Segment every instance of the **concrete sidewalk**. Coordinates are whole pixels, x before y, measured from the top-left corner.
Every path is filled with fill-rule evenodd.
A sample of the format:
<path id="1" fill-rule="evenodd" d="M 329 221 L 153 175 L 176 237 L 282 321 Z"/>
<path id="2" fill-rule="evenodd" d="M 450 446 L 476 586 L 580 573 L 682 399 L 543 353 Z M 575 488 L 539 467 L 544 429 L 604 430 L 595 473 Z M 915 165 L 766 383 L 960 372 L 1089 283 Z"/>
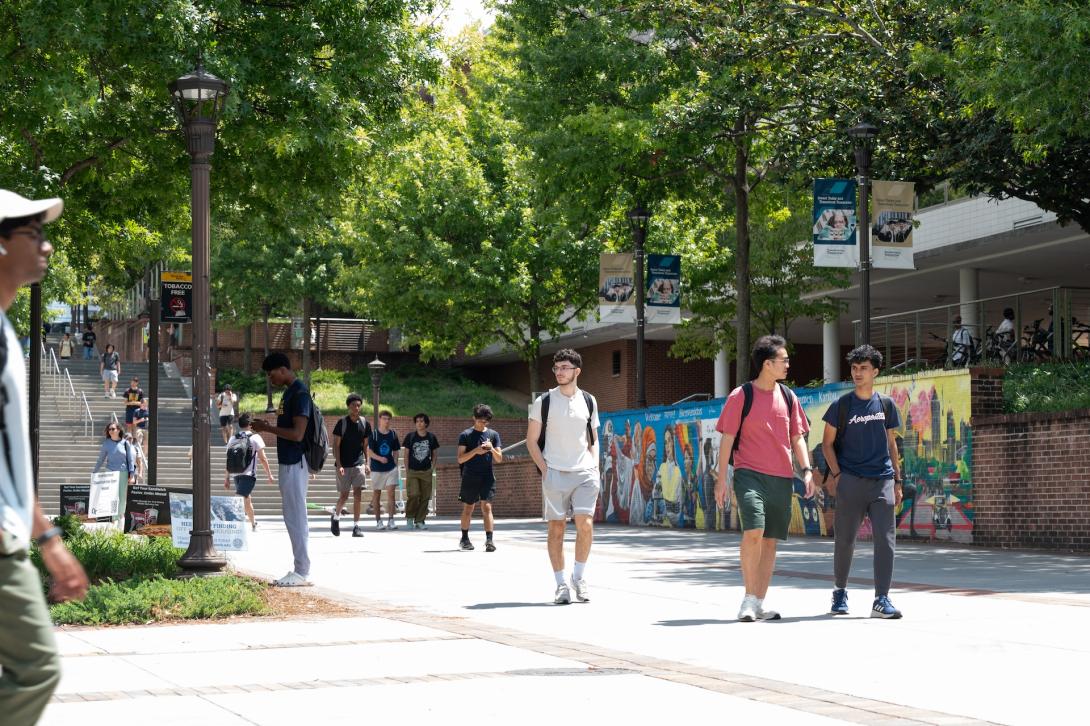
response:
<path id="1" fill-rule="evenodd" d="M 60 635 L 66 675 L 42 723 L 116 723 L 144 717 L 161 724 L 296 724 L 307 715 L 371 720 L 436 718 L 443 724 L 478 724 L 504 719 L 552 725 L 574 717 L 647 723 L 716 715 L 775 723 L 1040 723 L 1080 720 L 1082 676 L 1090 646 L 1090 557 L 900 545 L 892 599 L 906 614 L 900 622 L 869 619 L 869 543 L 861 543 L 850 588 L 852 616 L 827 616 L 831 586 L 832 541 L 798 538 L 784 544 L 767 604 L 784 614 L 781 621 L 744 624 L 734 620 L 743 592 L 737 564 L 738 535 L 600 526 L 587 574 L 593 602 L 562 607 L 551 605 L 554 585 L 544 546 L 544 524 L 536 521 L 499 521 L 495 553 L 485 553 L 479 521 L 474 523 L 475 552 L 458 551 L 458 523 L 443 520 L 426 531 L 367 532 L 363 539 L 331 536 L 326 519 L 312 519 L 312 578 L 321 593 L 362 607 L 360 618 L 66 630 Z M 233 565 L 247 572 L 279 578 L 292 562 L 286 532 L 277 521 L 263 521 L 247 552 L 231 554 Z"/>

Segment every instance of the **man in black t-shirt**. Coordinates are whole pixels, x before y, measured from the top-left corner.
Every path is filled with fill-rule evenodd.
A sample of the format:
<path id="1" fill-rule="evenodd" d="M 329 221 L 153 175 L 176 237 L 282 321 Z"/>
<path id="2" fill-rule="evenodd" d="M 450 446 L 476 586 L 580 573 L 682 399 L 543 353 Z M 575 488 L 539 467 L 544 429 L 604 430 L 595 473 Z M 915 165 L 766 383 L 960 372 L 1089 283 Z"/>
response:
<path id="1" fill-rule="evenodd" d="M 92 328 L 92 324 L 88 322 L 85 330 L 82 335 L 83 353 L 84 360 L 93 360 L 94 356 L 94 351 L 97 337 Z"/>
<path id="2" fill-rule="evenodd" d="M 140 408 L 141 402 L 145 397 L 145 393 L 139 386 L 139 378 L 135 377 L 131 379 L 129 388 L 123 393 L 126 407 L 125 414 L 125 422 L 127 430 L 130 434 L 134 434 L 135 427 L 134 416 L 136 411 Z"/>
<path id="3" fill-rule="evenodd" d="M 335 458 L 337 478 L 338 500 L 331 516 L 330 527 L 335 537 L 340 535 L 340 514 L 351 490 L 353 498 L 353 537 L 364 537 L 359 523 L 362 503 L 362 490 L 366 483 L 366 474 L 370 469 L 365 465 L 368 441 L 371 435 L 371 426 L 360 414 L 363 399 L 358 393 L 350 393 L 345 401 L 349 413 L 338 421 L 333 430 L 333 449 Z"/>
<path id="4" fill-rule="evenodd" d="M 405 482 L 407 502 L 405 512 L 407 526 L 416 529 L 426 529 L 425 522 L 432 494 L 435 459 L 434 452 L 440 447 L 436 436 L 427 430 L 431 420 L 426 413 L 419 413 L 414 416 L 415 431 L 405 436 L 402 446 L 406 453 L 406 478 Z"/>
<path id="5" fill-rule="evenodd" d="M 460 549 L 465 550 L 474 550 L 468 536 L 472 515 L 477 503 L 480 502 L 486 537 L 486 552 L 496 551 L 493 541 L 493 522 L 491 502 L 495 495 L 495 478 L 492 463 L 502 462 L 501 441 L 499 434 L 487 427 L 493 416 L 491 408 L 485 404 L 479 404 L 473 410 L 474 426 L 460 433 L 457 451 L 457 460 L 462 469 L 462 477 L 459 499 L 463 504 Z"/>

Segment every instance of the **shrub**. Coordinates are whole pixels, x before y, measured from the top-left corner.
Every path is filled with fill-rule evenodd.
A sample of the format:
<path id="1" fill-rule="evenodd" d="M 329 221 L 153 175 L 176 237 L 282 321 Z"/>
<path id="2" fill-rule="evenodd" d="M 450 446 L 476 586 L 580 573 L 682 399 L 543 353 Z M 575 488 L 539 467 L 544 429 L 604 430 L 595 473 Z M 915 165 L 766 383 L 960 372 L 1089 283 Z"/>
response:
<path id="1" fill-rule="evenodd" d="M 1039 363 L 1015 365 L 1007 369 L 1003 383 L 1004 410 L 1008 413 L 1060 411 L 1082 408 L 1090 408 L 1090 361 Z"/>
<path id="2" fill-rule="evenodd" d="M 157 577 L 143 578 L 120 582 L 103 582 L 90 588 L 85 599 L 52 606 L 50 610 L 53 621 L 58 624 L 83 625 L 115 625 L 177 619 L 198 619 L 219 618 L 244 614 L 263 614 L 267 610 L 261 595 L 265 586 L 250 579 L 231 575 L 214 577 L 173 580 Z"/>
<path id="3" fill-rule="evenodd" d="M 178 572 L 177 563 L 184 551 L 173 547 L 171 540 L 167 538 L 151 538 L 125 535 L 119 532 L 95 531 L 80 531 L 67 538 L 67 546 L 84 568 L 91 583 L 107 580 L 122 580 L 155 576 L 170 577 Z M 36 546 L 31 553 L 32 559 L 44 578 L 46 573 Z"/>

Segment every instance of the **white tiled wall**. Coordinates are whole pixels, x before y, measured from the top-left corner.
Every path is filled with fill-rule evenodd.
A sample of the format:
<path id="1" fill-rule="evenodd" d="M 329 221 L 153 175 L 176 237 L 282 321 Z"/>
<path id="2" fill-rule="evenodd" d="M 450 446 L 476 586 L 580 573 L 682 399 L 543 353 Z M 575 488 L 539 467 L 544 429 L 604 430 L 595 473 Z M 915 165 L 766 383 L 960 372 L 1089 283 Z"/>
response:
<path id="1" fill-rule="evenodd" d="M 1041 209 L 1031 202 L 1018 199 L 1010 199 L 999 201 L 984 196 L 956 201 L 943 206 L 926 208 L 917 215 L 921 225 L 914 231 L 914 247 L 916 252 L 932 249 L 1010 231 L 1018 227 L 1055 221 L 1056 214 Z"/>

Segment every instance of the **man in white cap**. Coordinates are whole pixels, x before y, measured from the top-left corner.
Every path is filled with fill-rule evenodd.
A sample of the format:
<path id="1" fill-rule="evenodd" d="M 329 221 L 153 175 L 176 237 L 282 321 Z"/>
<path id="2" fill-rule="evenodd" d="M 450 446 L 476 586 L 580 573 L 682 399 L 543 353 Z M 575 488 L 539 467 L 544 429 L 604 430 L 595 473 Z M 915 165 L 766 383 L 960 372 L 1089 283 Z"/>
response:
<path id="1" fill-rule="evenodd" d="M 53 249 L 42 233 L 42 225 L 56 219 L 62 211 L 62 199 L 28 200 L 10 191 L 0 190 L 0 669 L 0 713 L 5 726 L 31 726 L 37 722 L 60 679 L 60 664 L 48 611 L 37 570 L 29 560 L 28 549 L 32 538 L 37 541 L 44 564 L 52 578 L 51 597 L 57 601 L 83 598 L 88 584 L 83 568 L 65 546 L 59 531 L 43 515 L 35 497 L 30 450 L 25 364 L 19 350 L 18 339 L 6 315 L 20 286 L 41 280 L 47 271 L 48 259 Z"/>

